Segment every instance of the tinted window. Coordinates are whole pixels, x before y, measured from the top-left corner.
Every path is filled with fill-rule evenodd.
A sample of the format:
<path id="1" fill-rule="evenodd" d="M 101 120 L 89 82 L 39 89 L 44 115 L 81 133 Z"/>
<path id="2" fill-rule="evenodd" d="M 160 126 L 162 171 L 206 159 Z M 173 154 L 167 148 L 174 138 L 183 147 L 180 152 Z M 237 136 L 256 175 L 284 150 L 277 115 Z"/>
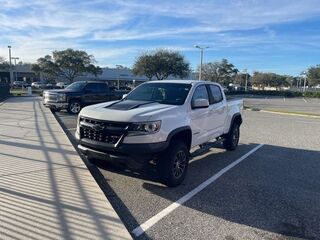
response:
<path id="1" fill-rule="evenodd" d="M 210 86 L 211 96 L 212 94 L 212 99 L 210 103 L 217 103 L 223 100 L 223 97 L 221 91 L 219 87 L 215 85 L 208 85 Z"/>
<path id="2" fill-rule="evenodd" d="M 87 90 L 85 91 L 96 93 L 102 93 L 106 92 L 106 84 L 102 83 L 88 83 L 88 84 L 85 89 Z"/>
<path id="3" fill-rule="evenodd" d="M 86 82 L 80 81 L 79 82 L 75 82 L 68 86 L 66 89 L 71 90 L 79 91 L 83 89 L 86 84 Z"/>
<path id="4" fill-rule="evenodd" d="M 147 83 L 141 85 L 132 91 L 126 98 L 127 100 L 150 101 L 154 101 L 165 104 L 178 105 L 182 105 L 185 101 L 191 87 L 191 84 L 168 83 Z"/>
<path id="5" fill-rule="evenodd" d="M 209 98 L 207 90 L 205 86 L 206 85 L 201 85 L 197 87 L 194 93 L 192 98 L 192 102 L 193 102 L 197 99 L 207 99 L 209 102 Z"/>

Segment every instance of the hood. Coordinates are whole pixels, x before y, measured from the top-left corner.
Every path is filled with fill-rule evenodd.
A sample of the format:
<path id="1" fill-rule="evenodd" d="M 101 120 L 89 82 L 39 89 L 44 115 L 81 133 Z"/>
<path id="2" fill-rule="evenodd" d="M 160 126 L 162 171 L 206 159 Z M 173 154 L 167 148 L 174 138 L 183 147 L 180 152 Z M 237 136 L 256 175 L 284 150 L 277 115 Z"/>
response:
<path id="1" fill-rule="evenodd" d="M 62 93 L 66 93 L 77 92 L 75 90 L 63 89 L 54 89 L 52 90 L 46 90 L 43 92 L 53 93 L 57 93 L 55 94 Z"/>
<path id="2" fill-rule="evenodd" d="M 110 102 L 99 104 L 93 105 L 83 108 L 79 115 L 91 118 L 109 121 L 126 122 L 142 122 L 147 121 L 158 120 L 164 112 L 169 111 L 174 111 L 180 106 L 172 105 L 162 104 L 155 102 L 145 101 L 122 100 L 118 101 Z"/>

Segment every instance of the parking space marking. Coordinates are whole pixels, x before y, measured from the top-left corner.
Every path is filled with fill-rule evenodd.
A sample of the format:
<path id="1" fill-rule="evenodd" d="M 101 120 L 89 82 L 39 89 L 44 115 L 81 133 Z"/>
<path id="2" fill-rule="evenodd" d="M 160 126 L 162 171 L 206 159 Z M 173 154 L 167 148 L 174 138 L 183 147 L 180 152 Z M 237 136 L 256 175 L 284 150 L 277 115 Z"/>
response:
<path id="1" fill-rule="evenodd" d="M 301 99 L 306 103 L 308 103 L 308 101 L 304 98 Z"/>
<path id="2" fill-rule="evenodd" d="M 283 99 L 284 103 L 286 100 L 284 96 Z"/>
<path id="3" fill-rule="evenodd" d="M 183 204 L 194 196 L 219 178 L 224 174 L 230 170 L 256 151 L 261 148 L 264 144 L 260 144 L 254 148 L 244 155 L 221 170 L 217 173 L 215 174 L 197 187 L 185 195 L 151 218 L 134 229 L 131 233 L 138 237 L 155 224 L 167 215 Z"/>

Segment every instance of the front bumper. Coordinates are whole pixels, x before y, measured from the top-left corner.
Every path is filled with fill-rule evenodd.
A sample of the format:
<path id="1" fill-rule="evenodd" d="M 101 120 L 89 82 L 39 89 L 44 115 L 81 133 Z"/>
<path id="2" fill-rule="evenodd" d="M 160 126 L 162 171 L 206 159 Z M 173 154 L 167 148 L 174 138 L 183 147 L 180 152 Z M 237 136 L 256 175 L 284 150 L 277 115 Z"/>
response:
<path id="1" fill-rule="evenodd" d="M 79 150 L 85 155 L 89 158 L 94 158 L 115 163 L 122 164 L 126 165 L 133 168 L 141 168 L 145 165 L 157 154 L 163 151 L 167 148 L 168 144 L 167 142 L 150 143 L 148 144 L 145 143 L 141 144 L 125 144 L 123 143 L 118 146 L 111 144 L 107 144 L 92 140 L 88 139 L 81 139 L 78 146 Z"/>
<path id="2" fill-rule="evenodd" d="M 68 107 L 68 103 L 62 103 L 58 102 L 46 101 L 44 99 L 43 104 L 44 106 L 55 109 L 67 109 Z"/>

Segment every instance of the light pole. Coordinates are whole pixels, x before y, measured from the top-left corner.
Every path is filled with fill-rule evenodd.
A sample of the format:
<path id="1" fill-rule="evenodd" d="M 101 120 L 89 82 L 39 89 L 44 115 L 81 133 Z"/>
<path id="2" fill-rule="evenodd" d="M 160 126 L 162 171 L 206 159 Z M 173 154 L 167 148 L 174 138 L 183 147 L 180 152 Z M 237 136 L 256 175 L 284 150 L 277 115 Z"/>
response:
<path id="1" fill-rule="evenodd" d="M 247 69 L 244 69 L 245 75 L 246 73 L 245 80 L 245 91 L 247 91 L 248 78 Z"/>
<path id="2" fill-rule="evenodd" d="M 304 81 L 303 92 L 305 92 L 306 87 L 306 83 L 307 75 L 306 71 L 304 71 L 300 74 L 304 76 Z"/>
<path id="3" fill-rule="evenodd" d="M 11 46 L 8 46 L 9 55 L 9 59 L 10 71 L 9 69 L 10 73 L 9 75 L 11 76 L 9 76 L 11 85 L 13 83 L 12 78 L 12 70 L 11 55 Z"/>
<path id="4" fill-rule="evenodd" d="M 203 59 L 203 55 L 204 49 L 206 49 L 210 47 L 208 46 L 204 46 L 202 47 L 198 45 L 194 45 L 194 47 L 200 49 L 200 66 L 199 77 L 199 81 L 203 80 L 202 79 L 202 69 Z"/>
<path id="5" fill-rule="evenodd" d="M 19 60 L 19 57 L 11 57 L 12 60 L 14 60 L 15 76 L 15 81 L 17 81 L 17 73 L 16 64 L 16 60 Z"/>
<path id="6" fill-rule="evenodd" d="M 119 68 L 122 68 L 124 66 L 120 65 L 116 65 L 117 69 L 117 87 L 118 91 L 120 87 L 119 72 Z"/>

